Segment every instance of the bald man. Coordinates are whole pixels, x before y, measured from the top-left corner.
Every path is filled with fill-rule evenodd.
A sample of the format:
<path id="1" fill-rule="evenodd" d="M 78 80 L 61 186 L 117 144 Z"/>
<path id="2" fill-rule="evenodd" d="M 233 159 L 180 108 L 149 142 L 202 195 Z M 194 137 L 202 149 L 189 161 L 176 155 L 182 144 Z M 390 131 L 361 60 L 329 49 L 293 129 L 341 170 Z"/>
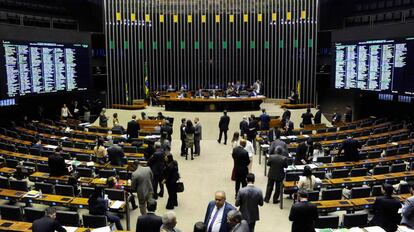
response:
<path id="1" fill-rule="evenodd" d="M 224 191 L 217 191 L 215 194 L 215 200 L 210 202 L 208 205 L 206 213 L 204 222 L 207 226 L 207 232 L 229 232 L 232 230 L 231 229 L 227 223 L 227 215 L 231 210 L 235 210 L 235 207 L 230 204 L 226 202 L 226 195 Z"/>

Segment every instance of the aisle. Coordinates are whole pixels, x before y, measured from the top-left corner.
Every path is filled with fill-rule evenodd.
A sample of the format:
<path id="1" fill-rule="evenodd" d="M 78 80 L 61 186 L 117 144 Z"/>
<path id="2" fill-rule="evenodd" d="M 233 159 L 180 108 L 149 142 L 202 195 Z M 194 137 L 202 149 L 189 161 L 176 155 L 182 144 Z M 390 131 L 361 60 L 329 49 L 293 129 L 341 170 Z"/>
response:
<path id="1" fill-rule="evenodd" d="M 218 121 L 222 113 L 202 113 L 180 112 L 164 112 L 163 108 L 155 107 L 150 107 L 144 111 L 149 115 L 156 115 L 157 111 L 162 111 L 164 115 L 174 117 L 174 130 L 172 148 L 172 153 L 178 161 L 180 173 L 185 186 L 185 192 L 178 195 L 178 200 L 179 206 L 174 210 L 177 214 L 178 226 L 183 232 L 191 232 L 196 221 L 204 221 L 205 213 L 208 202 L 214 199 L 214 194 L 216 190 L 224 190 L 227 194 L 227 201 L 234 205 L 235 200 L 234 193 L 234 182 L 230 180 L 230 176 L 233 164 L 231 153 L 230 141 L 234 131 L 238 130 L 239 123 L 244 115 L 249 115 L 252 113 L 259 116 L 260 111 L 252 112 L 229 112 L 230 118 L 231 116 L 228 145 L 218 144 L 216 140 L 218 136 Z M 201 156 L 192 161 L 179 156 L 181 143 L 179 139 L 179 128 L 180 122 L 182 117 L 192 119 L 199 116 L 203 129 L 203 139 L 201 142 Z M 261 232 L 290 231 L 291 224 L 288 219 L 289 212 L 292 202 L 291 200 L 284 200 L 284 209 L 280 210 L 278 204 L 266 204 L 260 208 L 260 216 L 261 220 L 256 224 L 256 231 Z M 258 155 L 254 157 L 253 169 L 253 173 L 256 174 L 256 186 L 262 189 L 264 195 L 267 179 L 264 175 L 263 170 L 263 165 L 258 165 Z M 140 115 L 140 111 L 128 111 L 108 109 L 108 115 L 118 111 L 121 124 L 126 126 L 127 122 L 132 114 Z M 283 110 L 273 104 L 263 104 L 262 106 L 266 107 L 270 115 L 281 115 Z M 167 191 L 163 198 L 159 198 L 157 214 L 161 215 L 166 211 L 165 207 L 168 195 L 167 197 Z M 299 125 L 300 115 L 305 110 L 292 110 L 292 118 L 296 125 Z M 131 228 L 135 231 L 136 220 L 140 214 L 138 209 L 131 213 Z M 326 122 L 325 117 L 322 122 Z"/>

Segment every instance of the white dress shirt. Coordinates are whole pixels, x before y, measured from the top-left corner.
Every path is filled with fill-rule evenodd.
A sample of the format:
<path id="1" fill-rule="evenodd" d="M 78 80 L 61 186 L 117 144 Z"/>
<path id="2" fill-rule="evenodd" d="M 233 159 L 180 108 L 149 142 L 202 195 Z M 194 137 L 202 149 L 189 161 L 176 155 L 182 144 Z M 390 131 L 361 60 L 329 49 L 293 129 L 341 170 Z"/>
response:
<path id="1" fill-rule="evenodd" d="M 211 232 L 219 232 L 220 230 L 223 217 L 224 213 L 225 203 L 218 211 L 217 217 L 213 223 Z M 216 205 L 211 213 L 209 221 L 207 227 L 208 225 L 207 230 L 212 222 L 214 216 L 217 210 L 217 206 Z"/>

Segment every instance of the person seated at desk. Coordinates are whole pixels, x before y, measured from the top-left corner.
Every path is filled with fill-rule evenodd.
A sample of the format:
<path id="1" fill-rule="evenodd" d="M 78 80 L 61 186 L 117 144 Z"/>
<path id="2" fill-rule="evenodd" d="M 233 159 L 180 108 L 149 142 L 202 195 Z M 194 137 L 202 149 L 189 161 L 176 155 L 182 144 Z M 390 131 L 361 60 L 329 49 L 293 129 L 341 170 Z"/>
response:
<path id="1" fill-rule="evenodd" d="M 307 125 L 312 125 L 312 118 L 314 117 L 312 113 L 311 112 L 310 108 L 307 108 L 306 113 L 303 113 L 301 117 L 302 119 L 301 127 L 305 127 Z"/>
<path id="2" fill-rule="evenodd" d="M 310 163 L 312 159 L 311 158 L 313 154 L 313 142 L 311 138 L 308 138 L 306 142 L 303 142 L 298 145 L 296 152 L 295 163 L 296 165 L 300 165 L 308 163 Z"/>
<path id="3" fill-rule="evenodd" d="M 175 88 L 170 84 L 169 86 L 168 84 L 167 91 L 168 92 L 175 92 Z"/>
<path id="4" fill-rule="evenodd" d="M 232 96 L 235 90 L 234 89 L 233 84 L 229 82 L 226 89 L 226 96 Z"/>
<path id="5" fill-rule="evenodd" d="M 107 150 L 108 158 L 109 160 L 111 165 L 117 166 L 121 166 L 123 163 L 123 159 L 125 156 L 123 149 L 118 144 L 118 140 L 114 140 L 114 144 L 110 147 Z"/>
<path id="6" fill-rule="evenodd" d="M 295 92 L 297 91 L 291 90 L 291 94 L 288 98 L 289 102 L 289 104 L 298 104 L 298 99 L 299 97 L 297 93 Z"/>
<path id="7" fill-rule="evenodd" d="M 373 206 L 374 216 L 369 223 L 370 226 L 379 226 L 388 232 L 393 232 L 397 230 L 397 225 L 399 225 L 401 218 L 398 211 L 401 207 L 401 202 L 397 199 L 392 197 L 394 189 L 392 185 L 388 184 L 383 184 L 382 189 L 384 196 L 377 197 L 375 201 Z"/>
<path id="8" fill-rule="evenodd" d="M 56 232 L 54 231 L 62 232 L 66 232 L 66 229 L 62 227 L 60 223 L 56 219 L 56 210 L 54 207 L 50 207 L 46 209 L 46 215 L 40 218 L 33 221 L 32 227 L 32 231 L 35 232 Z"/>
<path id="9" fill-rule="evenodd" d="M 165 116 L 160 112 L 158 112 L 156 119 L 159 120 L 164 120 L 165 118 Z"/>
<path id="10" fill-rule="evenodd" d="M 43 150 L 42 142 L 40 138 L 36 138 L 36 142 L 34 143 L 33 144 L 31 147 L 32 148 L 40 150 Z"/>
<path id="11" fill-rule="evenodd" d="M 124 134 L 125 130 L 123 126 L 118 123 L 115 123 L 113 127 L 112 126 L 111 131 L 115 134 Z"/>
<path id="12" fill-rule="evenodd" d="M 322 182 L 319 178 L 315 177 L 312 173 L 312 170 L 310 166 L 306 165 L 304 168 L 302 176 L 299 176 L 299 180 L 297 184 L 298 190 L 298 191 L 302 190 L 309 191 L 313 191 L 316 186 Z"/>
<path id="13" fill-rule="evenodd" d="M 294 124 L 291 120 L 290 122 L 290 116 L 285 119 L 283 128 L 285 132 L 285 135 L 291 135 L 293 134 Z"/>
<path id="14" fill-rule="evenodd" d="M 198 98 L 202 98 L 204 96 L 203 93 L 202 89 L 200 87 L 199 90 L 196 91 L 194 97 Z"/>
<path id="15" fill-rule="evenodd" d="M 68 169 L 67 169 L 65 161 L 61 154 L 62 150 L 62 149 L 60 146 L 55 149 L 55 152 L 48 157 L 48 164 L 50 172 L 50 176 L 58 177 L 69 174 L 68 173 Z"/>
<path id="16" fill-rule="evenodd" d="M 114 223 L 115 223 L 117 230 L 123 230 L 123 228 L 119 217 L 111 214 L 108 211 L 108 201 L 103 198 L 103 191 L 102 187 L 95 187 L 93 194 L 90 196 L 88 202 L 89 214 L 94 215 L 101 215 L 106 216 L 109 222 Z"/>
<path id="17" fill-rule="evenodd" d="M 96 162 L 98 162 L 100 164 L 104 164 L 106 163 L 107 155 L 107 150 L 104 146 L 105 141 L 104 140 L 103 138 L 99 138 L 96 145 L 93 150 L 94 155 L 96 158 Z"/>
<path id="18" fill-rule="evenodd" d="M 119 189 L 123 189 L 121 183 L 120 185 L 119 177 L 117 176 L 112 176 L 107 178 L 107 182 L 108 188 Z M 132 210 L 134 210 L 138 208 L 137 204 L 136 206 L 135 198 L 133 194 L 129 189 L 128 191 L 125 191 L 132 197 L 129 197 L 129 200 L 131 204 L 132 208 Z"/>

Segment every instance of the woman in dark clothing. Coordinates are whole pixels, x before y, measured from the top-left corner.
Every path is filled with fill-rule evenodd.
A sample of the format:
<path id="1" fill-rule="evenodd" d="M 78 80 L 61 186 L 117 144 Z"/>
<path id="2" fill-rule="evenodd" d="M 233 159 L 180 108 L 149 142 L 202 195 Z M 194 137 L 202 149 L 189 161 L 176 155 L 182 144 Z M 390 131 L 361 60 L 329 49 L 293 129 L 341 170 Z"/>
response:
<path id="1" fill-rule="evenodd" d="M 174 209 L 175 206 L 178 206 L 177 195 L 177 181 L 179 180 L 178 165 L 177 161 L 174 160 L 172 155 L 170 153 L 167 157 L 167 163 L 165 171 L 165 181 L 169 197 L 168 198 L 166 209 Z"/>
<path id="2" fill-rule="evenodd" d="M 90 196 L 88 202 L 89 210 L 89 214 L 94 215 L 102 215 L 106 216 L 109 222 L 115 223 L 116 226 L 118 230 L 123 230 L 123 228 L 119 217 L 111 214 L 107 211 L 108 207 L 108 201 L 103 198 L 103 192 L 101 187 L 95 187 L 94 193 Z"/>
<path id="3" fill-rule="evenodd" d="M 193 153 L 194 155 L 194 149 L 193 151 L 194 143 L 194 138 L 195 128 L 191 120 L 187 120 L 185 129 L 186 137 L 186 141 L 185 139 L 186 145 L 186 161 L 188 158 L 188 149 L 192 150 L 191 151 L 191 160 L 195 159 L 194 158 Z"/>

